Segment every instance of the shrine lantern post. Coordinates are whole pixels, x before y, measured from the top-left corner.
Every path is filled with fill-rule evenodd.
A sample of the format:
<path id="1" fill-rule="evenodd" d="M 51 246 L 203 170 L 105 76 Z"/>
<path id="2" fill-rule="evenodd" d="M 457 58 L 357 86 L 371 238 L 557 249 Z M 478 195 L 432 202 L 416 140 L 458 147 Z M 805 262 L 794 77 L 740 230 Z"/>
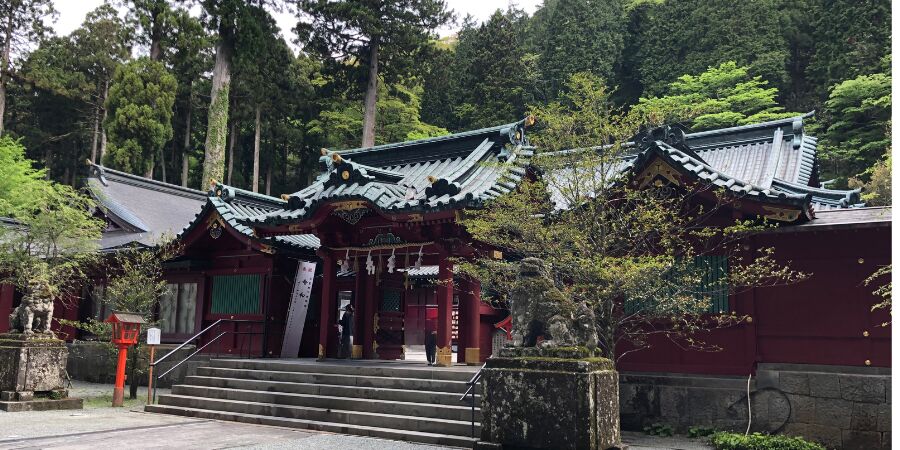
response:
<path id="1" fill-rule="evenodd" d="M 113 407 L 123 407 L 125 374 L 128 347 L 136 344 L 140 333 L 141 324 L 146 323 L 142 316 L 138 314 L 114 312 L 104 321 L 112 324 L 112 329 L 111 342 L 117 346 L 118 350 L 118 359 L 115 385 L 112 403 Z"/>

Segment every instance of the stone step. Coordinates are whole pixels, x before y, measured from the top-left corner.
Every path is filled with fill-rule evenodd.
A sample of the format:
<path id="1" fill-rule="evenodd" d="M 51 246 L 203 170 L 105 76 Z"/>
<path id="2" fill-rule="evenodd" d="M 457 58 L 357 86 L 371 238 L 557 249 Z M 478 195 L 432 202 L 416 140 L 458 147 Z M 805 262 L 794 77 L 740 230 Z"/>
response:
<path id="1" fill-rule="evenodd" d="M 471 421 L 466 421 L 419 417 L 380 413 L 354 411 L 315 407 L 287 405 L 262 402 L 231 400 L 171 394 L 159 396 L 159 404 L 169 406 L 265 416 L 282 417 L 320 422 L 326 422 L 357 426 L 376 427 L 398 430 L 461 436 L 469 436 L 471 432 Z M 480 423 L 475 423 L 476 436 L 480 431 Z"/>
<path id="2" fill-rule="evenodd" d="M 459 436 L 404 430 L 330 422 L 281 417 L 181 407 L 166 405 L 147 405 L 145 409 L 148 412 L 163 413 L 184 416 L 220 420 L 227 420 L 246 423 L 295 428 L 372 437 L 386 439 L 465 448 L 472 448 L 477 439 L 467 436 Z"/>
<path id="3" fill-rule="evenodd" d="M 379 361 L 368 362 L 364 361 L 344 362 L 319 362 L 311 360 L 275 360 L 245 359 L 215 359 L 210 361 L 208 367 L 229 368 L 237 368 L 259 370 L 269 370 L 285 372 L 299 372 L 325 374 L 351 375 L 363 377 L 379 377 L 438 380 L 443 381 L 455 381 L 464 382 L 470 380 L 478 368 L 469 366 L 435 367 L 430 367 L 424 364 L 417 366 L 410 363 Z"/>
<path id="4" fill-rule="evenodd" d="M 281 371 L 270 369 L 257 369 L 210 367 L 202 367 L 197 370 L 197 375 L 211 377 L 218 377 L 298 383 L 307 383 L 379 388 L 432 391 L 463 394 L 468 388 L 466 381 L 456 381 L 365 375 L 338 374 L 315 372 Z M 481 389 L 476 384 L 476 390 Z"/>
<path id="5" fill-rule="evenodd" d="M 274 392 L 266 391 L 186 385 L 177 385 L 172 389 L 172 394 L 186 396 L 276 404 L 280 405 L 301 406 L 328 409 L 379 413 L 427 418 L 445 419 L 472 422 L 472 408 L 461 405 L 454 406 L 424 403 L 404 402 L 358 398 L 326 396 L 314 394 L 307 394 L 287 393 L 279 390 Z M 476 420 L 480 420 L 480 409 L 475 408 Z"/>
<path id="6" fill-rule="evenodd" d="M 183 383 L 187 385 L 237 389 L 327 396 L 402 402 L 425 403 L 434 405 L 469 406 L 472 399 L 460 400 L 461 394 L 436 391 L 405 389 L 377 388 L 358 386 L 349 386 L 328 384 L 302 383 L 247 379 L 204 376 L 188 376 Z M 481 398 L 476 393 L 475 398 L 475 406 L 480 406 Z"/>

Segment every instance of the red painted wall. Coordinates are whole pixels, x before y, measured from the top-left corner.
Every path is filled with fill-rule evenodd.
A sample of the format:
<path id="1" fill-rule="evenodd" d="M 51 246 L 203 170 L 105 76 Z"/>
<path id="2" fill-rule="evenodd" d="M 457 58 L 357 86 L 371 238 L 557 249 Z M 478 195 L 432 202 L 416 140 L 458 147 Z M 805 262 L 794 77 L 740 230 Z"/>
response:
<path id="1" fill-rule="evenodd" d="M 874 286 L 864 286 L 863 281 L 880 266 L 890 264 L 890 227 L 873 228 L 771 233 L 754 237 L 751 241 L 752 246 L 774 246 L 779 259 L 791 262 L 791 268 L 811 274 L 808 279 L 792 285 L 754 289 L 731 297 L 730 301 L 733 311 L 753 317 L 752 322 L 712 332 L 707 341 L 718 344 L 725 350 L 718 352 L 700 352 L 683 350 L 666 339 L 652 339 L 652 348 L 624 355 L 619 361 L 618 370 L 744 375 L 754 371 L 757 362 L 864 366 L 867 359 L 872 366 L 890 367 L 890 328 L 876 326 L 890 318 L 885 312 L 871 312 L 871 306 L 878 301 L 872 293 Z M 619 354 L 628 349 L 620 347 Z"/>
<path id="2" fill-rule="evenodd" d="M 7 284 L 0 284 L 0 333 L 7 332 L 9 329 L 8 316 L 12 313 L 14 297 L 14 286 Z"/>

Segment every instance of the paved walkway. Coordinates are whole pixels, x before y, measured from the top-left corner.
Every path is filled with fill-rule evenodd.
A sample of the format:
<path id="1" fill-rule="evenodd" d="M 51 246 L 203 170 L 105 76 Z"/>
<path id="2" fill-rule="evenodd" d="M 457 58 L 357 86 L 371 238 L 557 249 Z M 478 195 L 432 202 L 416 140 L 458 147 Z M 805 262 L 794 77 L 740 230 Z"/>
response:
<path id="1" fill-rule="evenodd" d="M 443 447 L 347 435 L 157 414 L 143 413 L 143 403 L 146 399 L 146 388 L 139 390 L 138 401 L 132 401 L 123 408 L 107 407 L 113 386 L 75 381 L 70 391 L 72 395 L 90 399 L 83 410 L 8 413 L 0 411 L 0 449 L 23 449 L 90 450 L 119 448 L 152 449 L 190 448 L 195 449 L 242 449 L 265 450 L 297 449 L 336 450 L 357 449 L 390 450 L 435 450 Z M 701 440 L 678 437 L 665 438 L 632 432 L 623 432 L 623 439 L 631 450 L 710 450 Z"/>

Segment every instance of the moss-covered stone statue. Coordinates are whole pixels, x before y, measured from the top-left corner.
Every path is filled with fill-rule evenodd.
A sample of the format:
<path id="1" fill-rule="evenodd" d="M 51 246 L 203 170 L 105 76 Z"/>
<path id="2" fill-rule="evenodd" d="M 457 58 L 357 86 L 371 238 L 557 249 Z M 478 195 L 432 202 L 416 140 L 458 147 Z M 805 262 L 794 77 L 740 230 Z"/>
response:
<path id="1" fill-rule="evenodd" d="M 38 333 L 46 334 L 52 337 L 51 324 L 54 306 L 53 297 L 53 289 L 48 276 L 45 272 L 38 272 L 29 282 L 28 289 L 19 306 L 15 308 L 10 316 L 10 333 L 23 333 L 27 335 Z"/>
<path id="2" fill-rule="evenodd" d="M 597 335 L 594 322 L 594 314 L 590 307 L 583 304 L 577 305 L 568 298 L 557 288 L 547 272 L 544 262 L 537 258 L 529 257 L 521 261 L 516 283 L 510 294 L 510 309 L 513 316 L 512 345 L 518 347 L 536 347 L 540 342 L 540 348 L 581 346 L 593 349 L 597 346 Z"/>
<path id="3" fill-rule="evenodd" d="M 475 445 L 475 449 L 534 448 L 549 448 L 563 450 L 604 450 L 621 448 L 618 399 L 618 376 L 611 361 L 598 355 L 595 311 L 587 304 L 573 301 L 559 289 L 551 278 L 542 259 L 526 258 L 521 261 L 515 284 L 510 293 L 513 342 L 487 361 L 482 373 L 482 437 Z"/>

